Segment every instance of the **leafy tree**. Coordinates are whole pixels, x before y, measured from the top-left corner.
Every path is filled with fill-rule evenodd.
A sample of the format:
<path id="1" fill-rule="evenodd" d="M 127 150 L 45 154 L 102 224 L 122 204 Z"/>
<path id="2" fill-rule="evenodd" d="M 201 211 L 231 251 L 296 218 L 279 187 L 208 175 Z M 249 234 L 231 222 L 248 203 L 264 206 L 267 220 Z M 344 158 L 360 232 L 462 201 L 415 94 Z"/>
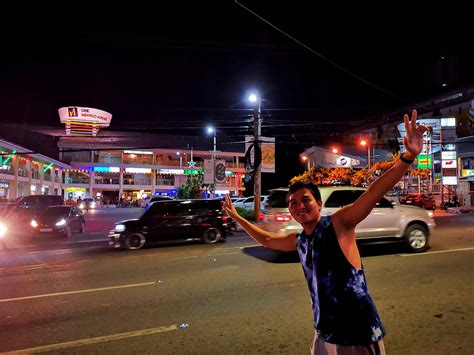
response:
<path id="1" fill-rule="evenodd" d="M 197 169 L 197 174 L 189 175 L 187 176 L 187 180 L 185 184 L 181 185 L 178 189 L 177 195 L 179 199 L 198 198 L 202 198 L 201 191 L 204 186 L 204 169 L 202 168 Z"/>

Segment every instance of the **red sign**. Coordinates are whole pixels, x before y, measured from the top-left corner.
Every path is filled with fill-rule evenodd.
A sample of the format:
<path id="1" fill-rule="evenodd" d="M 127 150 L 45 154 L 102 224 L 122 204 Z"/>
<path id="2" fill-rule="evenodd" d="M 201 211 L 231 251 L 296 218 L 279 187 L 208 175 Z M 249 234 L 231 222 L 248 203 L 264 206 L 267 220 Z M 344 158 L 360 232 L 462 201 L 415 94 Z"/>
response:
<path id="1" fill-rule="evenodd" d="M 457 169 L 455 168 L 443 168 L 442 171 L 442 175 L 445 176 L 457 176 Z"/>

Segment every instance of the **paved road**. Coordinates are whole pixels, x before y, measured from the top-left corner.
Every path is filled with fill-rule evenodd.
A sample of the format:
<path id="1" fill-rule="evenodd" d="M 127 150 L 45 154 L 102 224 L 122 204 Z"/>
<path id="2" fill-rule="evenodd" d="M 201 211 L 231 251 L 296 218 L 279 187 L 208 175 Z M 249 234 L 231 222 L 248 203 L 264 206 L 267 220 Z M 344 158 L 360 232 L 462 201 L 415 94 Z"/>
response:
<path id="1" fill-rule="evenodd" d="M 72 246 L 65 245 L 55 250 L 27 248 L 0 252 L 0 352 L 26 349 L 54 353 L 92 353 L 227 354 L 259 354 L 263 353 L 306 354 L 312 334 L 310 304 L 301 268 L 294 254 L 283 254 L 260 247 L 242 233 L 229 238 L 227 242 L 214 245 L 195 243 L 173 243 L 134 252 L 111 250 L 104 244 Z M 439 227 L 433 238 L 431 251 L 423 254 L 408 254 L 398 245 L 361 246 L 363 261 L 371 291 L 388 331 L 386 346 L 389 354 L 471 354 L 474 350 L 473 333 L 473 233 L 468 232 L 474 225 L 470 216 L 439 216 Z"/>

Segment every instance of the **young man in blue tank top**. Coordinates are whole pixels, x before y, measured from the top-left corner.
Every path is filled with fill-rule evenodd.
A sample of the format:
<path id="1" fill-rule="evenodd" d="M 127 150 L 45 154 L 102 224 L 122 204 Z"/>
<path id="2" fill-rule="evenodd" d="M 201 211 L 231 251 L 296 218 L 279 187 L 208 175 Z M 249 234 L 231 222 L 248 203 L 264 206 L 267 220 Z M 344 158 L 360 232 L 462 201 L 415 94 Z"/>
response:
<path id="1" fill-rule="evenodd" d="M 283 251 L 298 251 L 311 296 L 314 316 L 315 336 L 311 346 L 311 354 L 385 354 L 383 339 L 385 330 L 372 299 L 369 294 L 355 237 L 355 227 L 366 218 L 379 200 L 400 180 L 422 149 L 423 143 L 423 134 L 428 128 L 416 124 L 417 112 L 413 109 L 410 121 L 408 115 L 404 116 L 406 135 L 404 139 L 405 153 L 388 171 L 375 181 L 357 201 L 340 209 L 331 216 L 321 217 L 320 211 L 322 206 L 321 196 L 316 185 L 309 183 L 297 183 L 290 186 L 287 198 L 290 214 L 303 228 L 302 232 L 281 236 L 265 231 L 244 219 L 237 213 L 228 195 L 222 207 L 250 236 L 265 247 Z"/>

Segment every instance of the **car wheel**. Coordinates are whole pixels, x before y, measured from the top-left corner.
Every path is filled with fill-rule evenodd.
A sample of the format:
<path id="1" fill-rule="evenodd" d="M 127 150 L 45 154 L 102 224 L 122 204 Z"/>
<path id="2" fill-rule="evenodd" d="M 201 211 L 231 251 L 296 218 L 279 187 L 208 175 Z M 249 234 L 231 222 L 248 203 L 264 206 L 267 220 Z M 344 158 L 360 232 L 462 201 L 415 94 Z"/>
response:
<path id="1" fill-rule="evenodd" d="M 125 245 L 128 250 L 136 250 L 140 249 L 145 245 L 146 241 L 146 240 L 143 234 L 139 233 L 134 233 L 127 236 L 125 241 Z"/>
<path id="2" fill-rule="evenodd" d="M 428 247 L 428 233 L 425 227 L 418 224 L 414 224 L 409 226 L 406 230 L 405 235 L 405 239 L 408 246 L 411 252 L 418 253 L 426 251 Z"/>
<path id="3" fill-rule="evenodd" d="M 84 233 L 85 231 L 85 223 L 84 220 L 81 224 L 79 231 L 80 233 Z"/>
<path id="4" fill-rule="evenodd" d="M 201 238 L 202 239 L 204 243 L 209 244 L 215 243 L 219 241 L 221 238 L 222 233 L 221 232 L 219 229 L 215 228 L 212 227 L 205 230 Z"/>

